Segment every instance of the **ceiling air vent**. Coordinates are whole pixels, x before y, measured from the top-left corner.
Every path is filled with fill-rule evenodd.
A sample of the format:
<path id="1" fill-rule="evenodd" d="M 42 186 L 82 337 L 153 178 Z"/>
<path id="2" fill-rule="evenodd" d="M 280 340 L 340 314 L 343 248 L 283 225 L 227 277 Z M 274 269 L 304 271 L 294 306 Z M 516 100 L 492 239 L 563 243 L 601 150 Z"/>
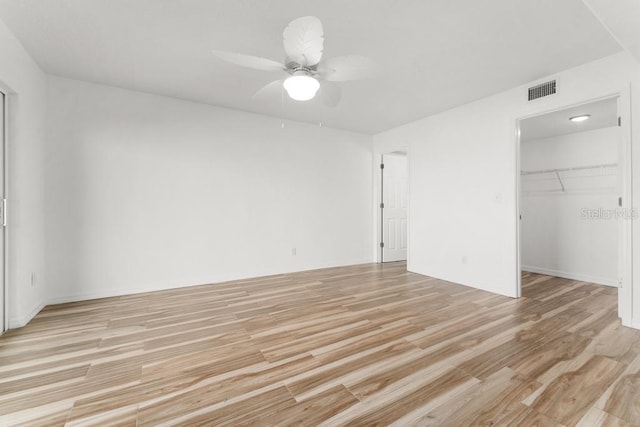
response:
<path id="1" fill-rule="evenodd" d="M 551 81 L 537 85 L 528 89 L 528 100 L 531 101 L 543 97 L 557 93 L 556 92 L 556 80 Z"/>

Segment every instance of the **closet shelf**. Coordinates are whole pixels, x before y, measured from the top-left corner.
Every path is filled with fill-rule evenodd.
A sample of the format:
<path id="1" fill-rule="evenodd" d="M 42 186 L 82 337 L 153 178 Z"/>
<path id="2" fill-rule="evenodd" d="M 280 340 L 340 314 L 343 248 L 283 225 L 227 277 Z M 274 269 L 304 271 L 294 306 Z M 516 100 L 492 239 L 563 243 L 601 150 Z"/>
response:
<path id="1" fill-rule="evenodd" d="M 573 193 L 576 189 L 580 192 L 590 191 L 601 192 L 606 189 L 610 188 L 612 178 L 605 177 L 615 177 L 617 174 L 618 163 L 601 164 L 584 166 L 550 169 L 526 171 L 520 171 L 523 178 L 522 185 L 530 188 L 523 188 L 523 194 L 548 193 Z M 556 182 L 555 188 L 549 188 L 552 182 Z M 532 184 L 537 188 L 531 189 Z"/>
<path id="2" fill-rule="evenodd" d="M 612 187 L 605 187 L 597 189 L 584 189 L 566 190 L 558 189 L 536 190 L 523 190 L 521 194 L 527 196 L 541 194 L 549 194 L 566 195 L 570 194 L 579 195 L 590 195 L 594 194 L 599 195 L 617 195 L 618 193 L 616 188 Z"/>
<path id="3" fill-rule="evenodd" d="M 609 164 L 603 164 L 584 166 L 565 168 L 550 169 L 529 171 L 521 171 L 521 175 L 529 175 L 544 174 L 565 172 L 574 171 L 578 171 L 594 169 L 617 168 L 619 164 L 615 163 Z"/>

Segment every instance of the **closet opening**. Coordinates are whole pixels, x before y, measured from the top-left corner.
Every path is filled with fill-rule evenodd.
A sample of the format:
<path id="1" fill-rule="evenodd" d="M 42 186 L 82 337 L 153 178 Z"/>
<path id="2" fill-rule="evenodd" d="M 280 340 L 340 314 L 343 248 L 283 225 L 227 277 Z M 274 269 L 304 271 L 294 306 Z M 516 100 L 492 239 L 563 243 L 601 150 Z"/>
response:
<path id="1" fill-rule="evenodd" d="M 588 295 L 592 306 L 584 308 L 593 312 L 613 310 L 625 321 L 625 292 L 630 290 L 630 249 L 631 223 L 635 215 L 631 207 L 629 161 L 630 142 L 626 140 L 622 123 L 621 96 L 613 96 L 519 120 L 519 201 L 518 205 L 519 295 L 545 301 L 563 301 L 568 304 L 572 302 L 572 295 Z"/>

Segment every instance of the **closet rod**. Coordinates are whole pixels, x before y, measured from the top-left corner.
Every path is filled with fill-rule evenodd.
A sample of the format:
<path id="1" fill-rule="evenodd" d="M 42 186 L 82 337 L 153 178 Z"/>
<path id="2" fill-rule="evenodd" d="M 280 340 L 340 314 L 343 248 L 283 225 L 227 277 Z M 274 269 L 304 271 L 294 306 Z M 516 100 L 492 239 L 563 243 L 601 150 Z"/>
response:
<path id="1" fill-rule="evenodd" d="M 565 195 L 570 194 L 599 194 L 597 195 L 606 194 L 617 194 L 617 188 L 607 187 L 606 188 L 594 189 L 584 189 L 564 190 L 560 189 L 538 190 L 531 190 L 523 191 L 522 194 L 526 195 L 549 194 Z"/>
<path id="2" fill-rule="evenodd" d="M 527 171 L 521 171 L 521 175 L 528 175 L 550 173 L 554 173 L 572 171 L 603 168 L 613 167 L 617 167 L 618 165 L 616 162 L 611 164 L 605 164 L 585 166 L 565 168 L 549 169 L 545 170 Z"/>

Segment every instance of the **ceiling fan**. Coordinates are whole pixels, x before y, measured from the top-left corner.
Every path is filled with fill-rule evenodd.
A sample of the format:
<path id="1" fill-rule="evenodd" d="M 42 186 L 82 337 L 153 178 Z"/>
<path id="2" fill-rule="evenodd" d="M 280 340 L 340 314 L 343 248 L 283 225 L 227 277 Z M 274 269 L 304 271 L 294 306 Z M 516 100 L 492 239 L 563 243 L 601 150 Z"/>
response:
<path id="1" fill-rule="evenodd" d="M 211 51 L 215 56 L 225 61 L 244 67 L 265 71 L 277 71 L 289 74 L 268 84 L 254 94 L 254 98 L 262 98 L 280 94 L 283 87 L 291 99 L 298 101 L 307 101 L 313 99 L 318 91 L 324 103 L 329 106 L 336 106 L 341 97 L 341 88 L 332 82 L 338 82 L 371 78 L 375 77 L 377 73 L 376 64 L 369 58 L 358 55 L 347 55 L 322 60 L 324 36 L 322 25 L 319 19 L 313 16 L 306 16 L 294 20 L 287 25 L 283 33 L 283 41 L 286 58 L 284 64 L 273 60 L 244 54 L 215 50 Z"/>

